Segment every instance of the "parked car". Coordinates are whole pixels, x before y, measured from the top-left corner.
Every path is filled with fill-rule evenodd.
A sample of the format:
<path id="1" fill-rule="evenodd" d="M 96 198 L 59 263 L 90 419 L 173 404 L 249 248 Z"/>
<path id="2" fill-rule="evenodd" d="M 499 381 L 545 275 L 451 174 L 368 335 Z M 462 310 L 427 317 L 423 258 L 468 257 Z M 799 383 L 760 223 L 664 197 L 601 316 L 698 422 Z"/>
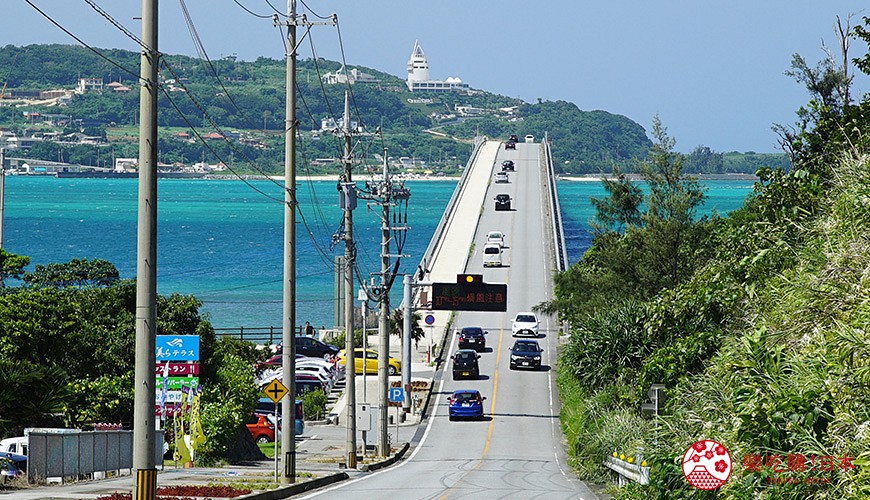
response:
<path id="1" fill-rule="evenodd" d="M 486 339 L 485 335 L 488 333 L 479 327 L 473 326 L 471 327 L 464 327 L 459 331 L 458 346 L 459 349 L 472 349 L 478 352 L 485 352 L 486 348 Z"/>
<path id="2" fill-rule="evenodd" d="M 354 354 L 355 373 L 362 373 L 363 367 L 365 362 L 365 369 L 367 374 L 376 374 L 378 371 L 378 353 L 371 350 L 366 350 L 363 356 L 363 349 L 355 349 Z M 388 375 L 395 375 L 401 373 L 401 362 L 389 356 L 388 361 Z M 340 350 L 338 357 L 338 363 L 343 366 L 345 365 L 345 350 Z"/>
<path id="3" fill-rule="evenodd" d="M 495 211 L 511 211 L 511 197 L 507 194 L 497 194 L 495 200 Z"/>
<path id="4" fill-rule="evenodd" d="M 270 423 L 274 426 L 276 422 L 275 413 L 275 405 L 271 399 L 267 398 L 260 398 L 257 403 L 255 413 L 266 416 Z M 297 436 L 302 434 L 304 431 L 304 424 L 303 405 L 301 400 L 297 399 L 295 406 L 296 413 L 295 432 Z M 280 437 L 281 422 L 279 418 L 277 421 L 279 430 L 278 437 Z M 279 413 L 282 411 L 279 405 Z"/>
<path id="5" fill-rule="evenodd" d="M 507 173 L 503 172 L 497 172 L 494 177 L 494 182 L 497 183 L 509 183 L 509 177 Z"/>
<path id="6" fill-rule="evenodd" d="M 502 252 L 501 246 L 497 244 L 485 244 L 483 251 L 483 267 L 500 267 L 502 264 L 502 260 L 501 256 Z"/>
<path id="7" fill-rule="evenodd" d="M 538 318 L 534 312 L 518 312 L 516 315 L 512 323 L 512 336 L 528 335 L 536 337 L 538 336 L 539 326 Z"/>
<path id="8" fill-rule="evenodd" d="M 504 234 L 500 231 L 491 231 L 487 233 L 487 237 L 486 244 L 497 244 L 503 247 L 505 246 L 504 241 Z"/>
<path id="9" fill-rule="evenodd" d="M 310 337 L 302 336 L 296 336 L 295 339 L 296 349 L 296 353 L 306 356 L 327 359 L 332 357 L 338 354 L 339 348 L 333 345 L 324 343 Z"/>
<path id="10" fill-rule="evenodd" d="M 259 444 L 274 442 L 276 435 L 276 431 L 275 427 L 265 414 L 261 414 L 255 413 L 248 418 L 246 422 L 246 426 L 252 437 Z"/>
<path id="11" fill-rule="evenodd" d="M 541 365 L 542 352 L 543 350 L 536 340 L 516 340 L 510 351 L 510 370 L 521 367 L 525 368 L 540 369 Z"/>
<path id="12" fill-rule="evenodd" d="M 482 396 L 478 390 L 458 390 L 453 392 L 448 401 L 449 420 L 452 421 L 457 418 L 475 418 L 479 420 L 483 420 L 483 402 L 486 398 Z"/>
<path id="13" fill-rule="evenodd" d="M 462 378 L 471 378 L 478 379 L 480 375 L 478 360 L 480 356 L 475 349 L 459 349 L 452 358 L 453 363 L 452 374 L 453 381 Z"/>
<path id="14" fill-rule="evenodd" d="M 526 143 L 534 143 L 534 136 L 530 134 L 528 135 L 526 135 L 525 138 L 524 137 Z"/>
<path id="15" fill-rule="evenodd" d="M 504 160 L 501 165 L 502 171 L 511 171 L 511 172 L 515 171 L 515 165 L 513 161 L 511 160 Z"/>

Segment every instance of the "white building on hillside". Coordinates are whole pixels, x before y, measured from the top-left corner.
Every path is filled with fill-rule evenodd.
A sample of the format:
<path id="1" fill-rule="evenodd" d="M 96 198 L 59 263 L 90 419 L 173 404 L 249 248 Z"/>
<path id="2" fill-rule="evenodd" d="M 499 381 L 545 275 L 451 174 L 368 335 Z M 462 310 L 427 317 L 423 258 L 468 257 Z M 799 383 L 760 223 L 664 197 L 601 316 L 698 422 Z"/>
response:
<path id="1" fill-rule="evenodd" d="M 450 77 L 444 81 L 430 80 L 429 67 L 428 62 L 425 55 L 420 46 L 419 41 L 415 41 L 415 44 L 407 66 L 407 84 L 409 91 L 414 92 L 421 91 L 438 92 L 464 90 L 469 88 L 468 84 L 462 83 L 461 79 L 454 77 Z"/>

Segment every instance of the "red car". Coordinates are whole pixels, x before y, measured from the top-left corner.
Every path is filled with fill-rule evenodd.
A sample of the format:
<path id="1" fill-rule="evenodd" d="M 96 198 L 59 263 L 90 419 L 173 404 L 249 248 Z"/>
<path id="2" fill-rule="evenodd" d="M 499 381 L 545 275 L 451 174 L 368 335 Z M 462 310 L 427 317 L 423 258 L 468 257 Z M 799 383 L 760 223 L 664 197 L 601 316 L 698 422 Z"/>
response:
<path id="1" fill-rule="evenodd" d="M 247 419 L 246 426 L 252 437 L 257 443 L 267 443 L 275 441 L 275 427 L 264 414 L 254 414 Z"/>

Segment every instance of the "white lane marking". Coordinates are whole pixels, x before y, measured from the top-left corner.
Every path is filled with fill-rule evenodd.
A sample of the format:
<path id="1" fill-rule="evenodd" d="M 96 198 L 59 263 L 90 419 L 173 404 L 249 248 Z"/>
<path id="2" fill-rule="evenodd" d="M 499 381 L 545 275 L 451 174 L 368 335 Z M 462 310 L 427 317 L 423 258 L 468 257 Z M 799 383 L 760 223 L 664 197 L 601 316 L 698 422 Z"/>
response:
<path id="1" fill-rule="evenodd" d="M 413 460 L 417 453 L 422 449 L 431 429 L 435 416 L 440 405 L 440 401 L 443 391 L 445 380 L 442 376 L 439 386 L 434 406 L 424 433 L 420 441 L 410 456 L 395 465 L 355 479 L 345 482 L 341 482 L 332 487 L 317 491 L 309 495 L 300 498 L 300 500 L 313 498 L 379 475 L 383 473 L 396 470 Z M 454 333 L 451 339 L 450 346 L 448 353 L 453 351 L 453 347 L 455 343 L 456 337 Z"/>

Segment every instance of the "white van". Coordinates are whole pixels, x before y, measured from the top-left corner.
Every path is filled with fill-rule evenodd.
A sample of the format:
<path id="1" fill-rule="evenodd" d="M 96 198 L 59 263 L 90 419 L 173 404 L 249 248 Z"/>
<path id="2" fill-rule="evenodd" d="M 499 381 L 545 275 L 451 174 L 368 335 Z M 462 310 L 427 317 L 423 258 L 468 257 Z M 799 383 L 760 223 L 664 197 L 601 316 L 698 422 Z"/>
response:
<path id="1" fill-rule="evenodd" d="M 488 243 L 484 246 L 483 255 L 483 267 L 500 267 L 502 264 L 501 254 L 502 252 L 501 245 L 497 243 Z"/>
<path id="2" fill-rule="evenodd" d="M 0 440 L 0 452 L 5 452 L 27 456 L 28 440 L 27 435 L 22 437 L 14 437 Z"/>

